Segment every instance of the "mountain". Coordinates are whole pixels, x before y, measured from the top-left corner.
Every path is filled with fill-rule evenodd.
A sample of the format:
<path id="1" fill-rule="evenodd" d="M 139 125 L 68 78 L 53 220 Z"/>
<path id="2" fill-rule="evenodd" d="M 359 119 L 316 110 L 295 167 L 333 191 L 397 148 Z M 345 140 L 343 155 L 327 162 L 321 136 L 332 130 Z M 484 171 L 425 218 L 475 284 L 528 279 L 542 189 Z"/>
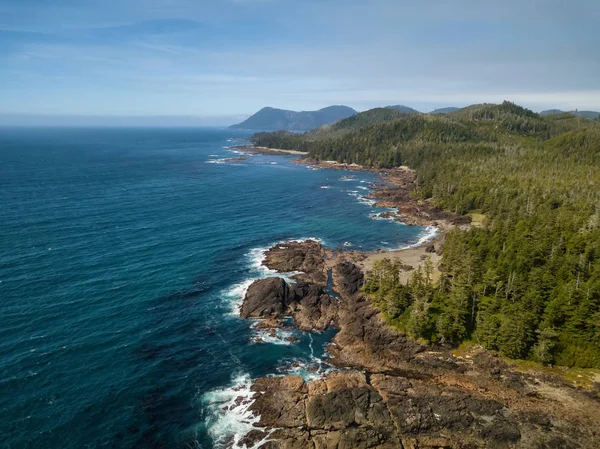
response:
<path id="1" fill-rule="evenodd" d="M 403 105 L 390 105 L 392 106 L 387 106 L 387 108 L 397 110 L 401 112 L 412 114 L 416 114 L 421 112 L 413 108 Z"/>
<path id="2" fill-rule="evenodd" d="M 600 116 L 600 112 L 594 111 L 580 111 L 576 110 L 574 111 L 568 111 L 568 113 L 589 119 L 596 119 Z M 545 116 L 551 115 L 562 114 L 567 113 L 567 111 L 563 111 L 558 109 L 549 109 L 551 110 L 546 110 L 539 113 L 540 115 Z"/>
<path id="3" fill-rule="evenodd" d="M 560 114 L 566 113 L 567 112 L 559 109 L 548 109 L 550 110 L 545 110 L 540 112 L 539 114 L 543 116 L 551 115 Z"/>
<path id="4" fill-rule="evenodd" d="M 262 109 L 241 123 L 231 126 L 232 129 L 261 130 L 284 130 L 302 132 L 312 130 L 324 125 L 330 124 L 342 119 L 349 117 L 357 113 L 354 109 L 346 106 L 331 106 L 315 111 L 303 111 L 299 112 L 266 107 Z"/>
<path id="5" fill-rule="evenodd" d="M 444 108 L 435 109 L 428 114 L 442 114 L 455 112 L 461 109 L 462 108 L 454 107 L 446 107 Z"/>

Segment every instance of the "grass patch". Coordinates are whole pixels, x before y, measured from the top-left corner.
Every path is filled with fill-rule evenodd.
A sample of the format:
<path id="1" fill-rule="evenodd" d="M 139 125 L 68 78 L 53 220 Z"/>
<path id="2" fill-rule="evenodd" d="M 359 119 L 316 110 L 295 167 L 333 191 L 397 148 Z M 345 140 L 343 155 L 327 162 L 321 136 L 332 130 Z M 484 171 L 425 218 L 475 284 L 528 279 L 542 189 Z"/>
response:
<path id="1" fill-rule="evenodd" d="M 544 365 L 535 361 L 511 359 L 507 357 L 501 356 L 503 360 L 516 370 L 520 372 L 531 374 L 539 373 L 557 375 L 576 386 L 590 390 L 596 388 L 600 383 L 600 369 L 592 368 L 585 368 L 561 366 L 552 366 Z M 460 357 L 465 358 L 470 356 L 478 349 L 482 347 L 472 341 L 465 341 L 451 351 L 455 357 Z M 495 354 L 500 355 L 495 351 L 489 351 Z"/>
<path id="2" fill-rule="evenodd" d="M 486 217 L 486 215 L 478 212 L 479 211 L 473 211 L 469 214 L 470 216 L 472 221 L 471 222 L 473 226 L 478 227 L 483 227 L 484 221 Z"/>
<path id="3" fill-rule="evenodd" d="M 533 373 L 538 372 L 557 375 L 574 384 L 574 386 L 579 386 L 588 389 L 592 389 L 595 383 L 600 384 L 600 370 L 592 368 L 584 368 L 560 366 L 548 366 L 533 361 L 521 360 L 516 360 L 505 358 L 505 361 L 514 367 L 518 371 L 526 373 Z"/>
<path id="4" fill-rule="evenodd" d="M 479 347 L 480 348 L 481 346 L 471 341 L 463 341 L 459 346 L 455 348 L 451 351 L 454 356 L 457 357 L 464 357 L 468 356 L 472 354 L 475 347 Z"/>

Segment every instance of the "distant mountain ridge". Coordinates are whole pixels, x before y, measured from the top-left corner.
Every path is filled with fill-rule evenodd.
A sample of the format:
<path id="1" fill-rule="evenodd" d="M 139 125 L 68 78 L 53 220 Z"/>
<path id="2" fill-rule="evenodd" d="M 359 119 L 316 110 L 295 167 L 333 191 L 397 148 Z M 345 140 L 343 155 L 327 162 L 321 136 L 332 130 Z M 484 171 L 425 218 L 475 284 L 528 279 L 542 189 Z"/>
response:
<path id="1" fill-rule="evenodd" d="M 539 114 L 543 116 L 568 113 L 578 116 L 590 119 L 595 119 L 600 117 L 600 112 L 594 111 L 581 111 L 577 110 L 573 111 L 565 111 L 558 109 L 548 109 L 550 110 L 541 111 Z"/>
<path id="2" fill-rule="evenodd" d="M 413 108 L 403 105 L 391 105 L 386 107 L 389 109 L 393 109 L 404 113 L 413 114 L 417 114 L 421 112 Z"/>
<path id="3" fill-rule="evenodd" d="M 433 110 L 434 111 L 429 112 L 429 114 L 443 114 L 455 112 L 461 109 L 462 108 L 454 107 L 444 107 L 446 108 L 441 108 Z"/>
<path id="4" fill-rule="evenodd" d="M 346 118 L 356 114 L 358 112 L 350 107 L 337 105 L 324 108 L 317 111 L 300 111 L 300 112 L 269 107 L 265 107 L 241 123 L 233 125 L 229 128 L 235 129 L 258 130 L 282 130 L 302 132 L 312 130 L 335 122 Z"/>

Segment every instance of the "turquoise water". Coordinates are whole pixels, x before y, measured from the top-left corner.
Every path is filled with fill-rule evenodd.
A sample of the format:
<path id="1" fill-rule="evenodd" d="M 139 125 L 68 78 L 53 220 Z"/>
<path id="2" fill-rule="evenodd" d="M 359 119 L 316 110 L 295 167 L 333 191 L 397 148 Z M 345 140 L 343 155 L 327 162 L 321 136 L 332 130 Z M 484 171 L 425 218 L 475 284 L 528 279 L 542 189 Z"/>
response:
<path id="1" fill-rule="evenodd" d="M 222 411 L 222 403 L 256 376 L 293 371 L 306 375 L 303 366 L 323 360 L 323 347 L 332 334 L 295 334 L 301 341 L 292 345 L 281 336 L 260 335 L 234 312 L 250 280 L 269 275 L 260 265 L 261 251 L 277 241 L 317 237 L 330 247 L 350 246 L 361 249 L 394 248 L 416 243 L 428 230 L 369 217 L 376 212 L 362 196 L 376 175 L 368 173 L 352 173 L 318 170 L 292 164 L 289 156 L 255 156 L 238 164 L 221 160 L 233 156 L 228 139 L 244 137 L 245 133 L 218 129 L 37 129 L 0 129 L 0 318 L 0 432 L 3 448 L 76 448 L 115 447 L 164 448 L 217 447 L 245 426 L 244 417 Z M 265 338 L 265 344 L 252 342 L 258 335 Z"/>

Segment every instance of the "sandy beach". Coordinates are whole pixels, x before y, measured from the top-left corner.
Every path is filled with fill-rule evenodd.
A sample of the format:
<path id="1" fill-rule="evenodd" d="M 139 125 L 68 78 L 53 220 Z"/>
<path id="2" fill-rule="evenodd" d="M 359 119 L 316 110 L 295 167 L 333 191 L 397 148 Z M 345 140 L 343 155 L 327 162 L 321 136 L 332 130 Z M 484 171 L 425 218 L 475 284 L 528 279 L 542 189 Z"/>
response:
<path id="1" fill-rule="evenodd" d="M 428 252 L 432 244 L 436 250 L 442 245 L 444 238 L 443 231 L 439 230 L 435 238 L 418 246 L 409 248 L 387 251 L 379 251 L 363 253 L 366 257 L 360 258 L 356 262 L 362 269 L 365 273 L 371 270 L 376 262 L 385 259 L 400 260 L 402 264 L 413 267 L 413 270 L 404 270 L 400 272 L 400 280 L 405 283 L 408 282 L 413 271 L 424 264 L 428 257 L 431 261 L 434 269 L 433 276 L 433 280 L 437 281 L 441 274 L 438 268 L 441 256 L 435 252 Z"/>

